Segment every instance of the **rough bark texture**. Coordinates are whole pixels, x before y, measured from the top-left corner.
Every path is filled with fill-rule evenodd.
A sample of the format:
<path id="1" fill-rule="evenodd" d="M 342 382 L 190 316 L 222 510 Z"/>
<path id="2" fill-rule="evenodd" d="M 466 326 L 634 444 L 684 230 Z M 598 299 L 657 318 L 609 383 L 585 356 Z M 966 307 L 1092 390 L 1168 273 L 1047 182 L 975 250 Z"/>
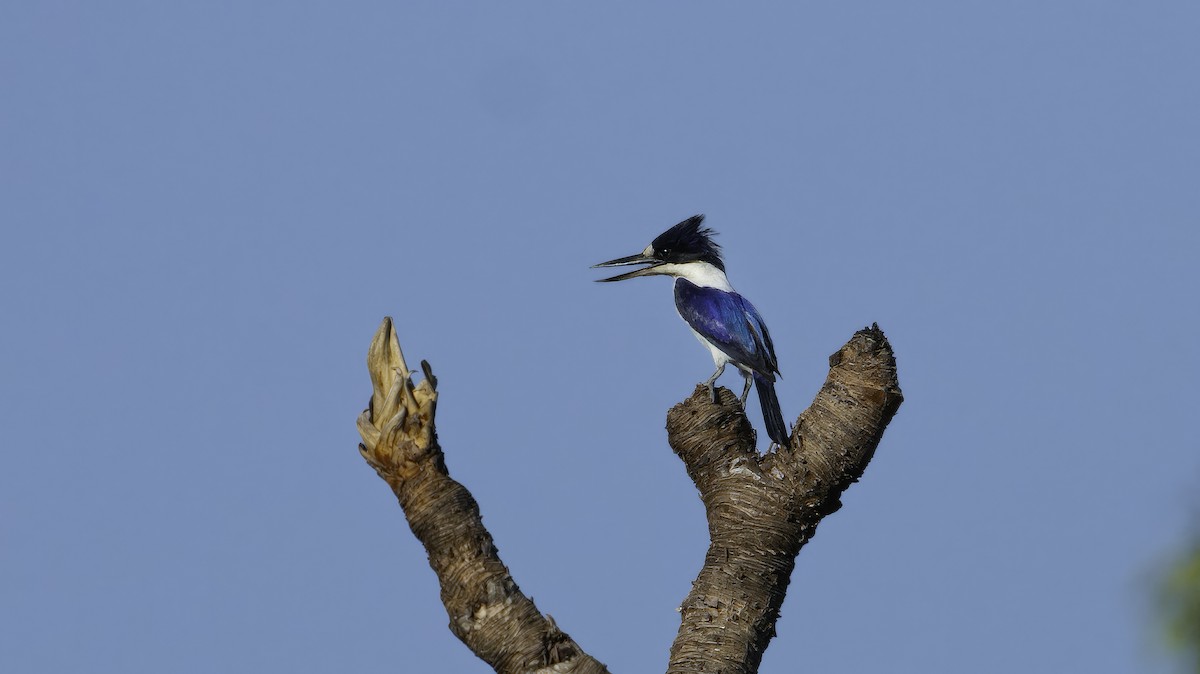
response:
<path id="1" fill-rule="evenodd" d="M 840 493 L 862 475 L 888 423 L 903 400 L 890 345 L 876 325 L 860 331 L 830 359 L 830 374 L 811 406 L 800 417 L 787 445 L 758 455 L 753 430 L 734 394 L 723 388 L 715 405 L 703 385 L 667 414 L 668 442 L 684 463 L 706 507 L 711 543 L 702 569 L 681 609 L 682 625 L 670 653 L 669 673 L 755 673 L 772 636 L 798 551 L 813 535 L 819 520 L 840 508 Z M 398 345 L 390 318 L 384 319 L 367 356 L 374 389 L 370 405 L 358 419 L 362 455 L 395 492 L 415 535 L 427 549 L 455 635 L 499 673 L 607 673 L 605 666 L 587 654 L 520 592 L 482 523 L 477 503 L 463 486 L 449 477 L 434 427 L 436 379 L 423 361 L 424 379 L 415 387 Z"/>
<path id="2" fill-rule="evenodd" d="M 478 505 L 464 486 L 449 477 L 435 429 L 436 381 L 427 363 L 421 362 L 425 378 L 415 387 L 395 336 L 391 318 L 385 318 L 370 347 L 368 360 L 374 391 L 368 408 L 359 416 L 358 427 L 364 441 L 359 447 L 363 457 L 390 486 L 400 502 L 412 530 L 426 548 L 430 564 L 441 583 L 441 597 L 450 617 L 450 629 L 478 656 L 502 674 L 547 673 L 608 674 L 605 665 L 590 657 L 522 592 L 499 557 L 491 536 L 482 523 Z"/>
<path id="3" fill-rule="evenodd" d="M 775 626 L 799 549 L 811 538 L 820 519 L 840 508 L 840 493 L 862 475 L 886 427 L 902 401 L 893 354 L 883 332 L 874 326 L 860 331 L 830 359 L 831 368 L 825 384 L 793 430 L 789 444 L 759 456 L 755 449 L 755 434 L 734 394 L 721 388 L 718 403 L 713 405 L 704 386 L 698 386 L 692 396 L 669 411 L 667 426 L 670 445 L 684 463 L 706 507 L 711 542 L 703 567 L 681 609 L 682 625 L 671 650 L 668 674 L 721 672 L 730 674 L 757 672 L 764 651 L 775 632 Z"/>

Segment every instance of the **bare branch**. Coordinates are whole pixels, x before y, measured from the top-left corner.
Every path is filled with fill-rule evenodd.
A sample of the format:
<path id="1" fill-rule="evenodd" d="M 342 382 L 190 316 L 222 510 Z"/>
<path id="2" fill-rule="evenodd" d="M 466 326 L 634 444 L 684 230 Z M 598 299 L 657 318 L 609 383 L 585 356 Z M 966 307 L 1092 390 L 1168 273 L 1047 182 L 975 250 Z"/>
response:
<path id="1" fill-rule="evenodd" d="M 761 456 L 755 451 L 755 434 L 733 392 L 721 388 L 718 403 L 711 403 L 704 386 L 698 386 L 692 396 L 669 411 L 667 424 L 669 443 L 684 463 L 706 507 L 711 542 L 701 571 L 681 608 L 681 628 L 672 647 L 668 674 L 711 672 L 750 674 L 757 671 L 764 651 L 773 635 L 798 551 L 812 536 L 820 519 L 840 508 L 839 494 L 864 473 L 886 426 L 902 402 L 893 353 L 882 331 L 876 325 L 860 331 L 830 359 L 831 371 L 813 403 L 800 417 L 788 446 Z"/>
<path id="2" fill-rule="evenodd" d="M 604 665 L 585 653 L 522 593 L 499 557 L 492 538 L 482 523 L 478 505 L 464 486 L 450 478 L 435 432 L 436 380 L 428 363 L 422 362 L 423 380 L 414 386 L 389 317 L 383 321 L 372 342 L 367 358 L 374 391 L 368 408 L 359 417 L 358 426 L 363 442 L 359 447 L 363 457 L 391 487 L 400 502 L 412 530 L 428 551 L 430 564 L 441 583 L 441 597 L 449 615 L 451 631 L 500 674 L 548 673 L 608 674 Z"/>
<path id="3" fill-rule="evenodd" d="M 772 636 L 798 551 L 813 535 L 821 518 L 839 509 L 841 492 L 864 473 L 886 426 L 903 400 L 890 345 L 876 325 L 860 331 L 830 359 L 831 371 L 813 403 L 799 418 L 788 445 L 759 456 L 755 449 L 755 434 L 734 394 L 722 387 L 717 404 L 710 401 L 705 385 L 668 412 L 669 443 L 684 463 L 706 507 L 711 543 L 702 569 L 683 605 L 680 631 L 671 650 L 668 673 L 754 673 Z M 428 363 L 421 362 L 424 379 L 415 386 L 388 317 L 375 335 L 367 358 L 374 388 L 370 404 L 358 419 L 362 455 L 394 491 L 417 538 L 424 544 L 441 588 L 453 633 L 497 671 L 505 674 L 565 672 L 608 674 L 604 665 L 585 653 L 519 590 L 482 523 L 477 503 L 463 486 L 449 477 L 434 425 L 438 384 Z"/>

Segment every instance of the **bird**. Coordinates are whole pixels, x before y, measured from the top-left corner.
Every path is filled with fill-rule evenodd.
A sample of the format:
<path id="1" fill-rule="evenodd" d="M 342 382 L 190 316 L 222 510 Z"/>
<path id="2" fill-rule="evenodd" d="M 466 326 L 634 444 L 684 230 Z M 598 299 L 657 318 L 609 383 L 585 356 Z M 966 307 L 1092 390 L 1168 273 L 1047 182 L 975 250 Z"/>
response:
<path id="1" fill-rule="evenodd" d="M 787 444 L 789 435 L 775 390 L 775 376 L 780 374 L 772 341 L 764 321 L 755 307 L 733 289 L 727 277 L 720 247 L 712 238 L 716 232 L 703 226 L 704 215 L 698 214 L 680 222 L 658 236 L 640 253 L 596 264 L 591 268 L 603 268 L 642 264 L 649 265 L 633 271 L 602 279 L 596 282 L 615 282 L 643 276 L 664 275 L 674 277 L 675 308 L 698 340 L 710 351 L 717 370 L 704 383 L 713 402 L 717 401 L 715 383 L 728 364 L 733 364 L 744 377 L 745 387 L 739 400 L 744 408 L 752 381 L 757 391 L 767 431 L 772 441 L 782 446 Z"/>

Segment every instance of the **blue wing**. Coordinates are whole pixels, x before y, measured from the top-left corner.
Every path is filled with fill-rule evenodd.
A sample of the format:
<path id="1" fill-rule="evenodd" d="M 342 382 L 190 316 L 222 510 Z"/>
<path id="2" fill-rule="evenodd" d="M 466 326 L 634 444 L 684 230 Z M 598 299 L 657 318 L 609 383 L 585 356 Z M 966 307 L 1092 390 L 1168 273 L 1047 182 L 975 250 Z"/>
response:
<path id="1" fill-rule="evenodd" d="M 698 286 L 683 278 L 677 278 L 675 285 L 676 308 L 690 327 L 730 357 L 732 361 L 771 378 L 778 370 L 773 344 L 763 320 L 751 303 L 735 292 L 727 292 L 715 288 Z"/>

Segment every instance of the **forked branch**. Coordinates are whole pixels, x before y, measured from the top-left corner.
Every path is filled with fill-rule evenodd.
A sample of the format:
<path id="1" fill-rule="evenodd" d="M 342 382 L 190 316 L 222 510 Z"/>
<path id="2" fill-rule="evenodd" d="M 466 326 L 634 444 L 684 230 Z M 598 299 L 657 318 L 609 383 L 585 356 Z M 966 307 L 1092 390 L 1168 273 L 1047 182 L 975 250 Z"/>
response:
<path id="1" fill-rule="evenodd" d="M 902 401 L 892 350 L 881 330 L 874 326 L 860 331 L 830 359 L 830 375 L 811 406 L 800 417 L 787 445 L 760 456 L 755 449 L 755 434 L 734 394 L 722 387 L 718 403 L 711 402 L 703 385 L 668 413 L 668 440 L 697 486 L 707 511 L 711 543 L 703 567 L 681 609 L 683 622 L 671 652 L 668 673 L 755 673 L 774 630 L 798 550 L 811 538 L 820 519 L 840 508 L 840 493 L 861 476 L 889 422 Z M 608 669 L 586 653 L 520 592 L 481 521 L 478 505 L 463 486 L 449 477 L 435 431 L 436 381 L 428 364 L 422 361 L 424 380 L 415 385 L 399 347 L 390 318 L 385 318 L 370 347 L 368 362 L 374 389 L 369 407 L 358 418 L 362 456 L 393 489 L 440 582 L 452 632 L 499 673 L 602 673 Z"/>
<path id="2" fill-rule="evenodd" d="M 821 518 L 839 509 L 841 492 L 862 475 L 886 427 L 903 400 L 891 347 L 880 329 L 874 326 L 860 331 L 830 359 L 831 368 L 824 386 L 793 429 L 789 444 L 760 456 L 755 449 L 755 434 L 733 392 L 721 388 L 718 403 L 712 404 L 703 385 L 668 413 L 668 442 L 683 461 L 706 507 L 711 542 L 701 571 L 681 608 L 682 624 L 671 651 L 668 674 L 705 672 L 756 673 L 764 650 L 775 633 L 775 626 L 799 549 L 812 537 Z"/>

